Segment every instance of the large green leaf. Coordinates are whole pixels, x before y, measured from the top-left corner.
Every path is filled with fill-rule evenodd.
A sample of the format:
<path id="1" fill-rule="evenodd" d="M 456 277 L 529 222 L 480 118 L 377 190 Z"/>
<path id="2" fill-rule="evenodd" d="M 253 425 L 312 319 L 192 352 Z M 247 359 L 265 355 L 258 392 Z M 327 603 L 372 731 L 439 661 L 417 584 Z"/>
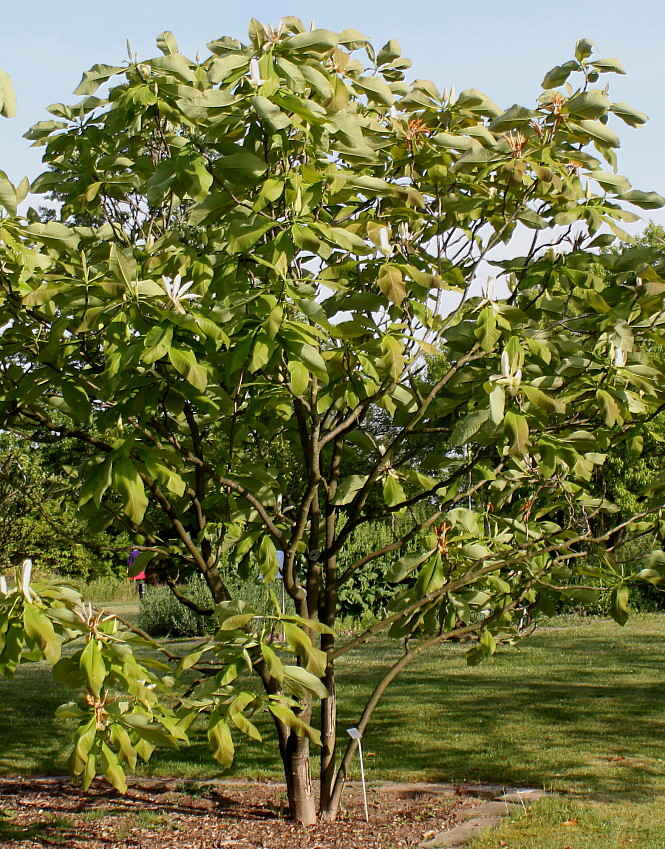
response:
<path id="1" fill-rule="evenodd" d="M 612 104 L 611 111 L 619 117 L 626 123 L 631 126 L 636 127 L 645 124 L 648 120 L 648 116 L 630 106 L 628 103 L 618 102 Z"/>
<path id="2" fill-rule="evenodd" d="M 272 539 L 268 534 L 264 534 L 259 545 L 258 556 L 258 563 L 261 573 L 266 581 L 272 581 L 277 577 L 279 566 L 276 547 Z"/>
<path id="3" fill-rule="evenodd" d="M 201 391 L 205 390 L 207 386 L 207 377 L 205 369 L 198 363 L 195 354 L 191 349 L 173 346 L 168 348 L 168 357 L 171 363 L 174 367 L 185 379 L 189 383 L 197 389 Z"/>
<path id="4" fill-rule="evenodd" d="M 317 55 L 324 55 L 330 52 L 338 43 L 338 35 L 327 30 L 317 29 L 310 32 L 306 32 L 300 33 L 289 38 L 284 44 L 291 50 L 302 53 L 311 53 Z"/>
<path id="5" fill-rule="evenodd" d="M 255 179 L 264 174 L 267 169 L 267 165 L 264 160 L 247 150 L 243 149 L 239 149 L 237 153 L 230 154 L 215 160 L 214 169 L 218 170 L 232 178 Z"/>
<path id="6" fill-rule="evenodd" d="M 392 264 L 384 264 L 379 271 L 378 282 L 379 287 L 389 301 L 397 306 L 401 306 L 406 294 L 402 272 L 398 267 Z"/>
<path id="7" fill-rule="evenodd" d="M 325 653 L 313 645 L 311 640 L 307 634 L 299 627 L 295 623 L 284 622 L 284 628 L 285 636 L 291 650 L 300 657 L 307 670 L 320 677 L 325 674 L 327 663 L 327 657 Z"/>
<path id="8" fill-rule="evenodd" d="M 157 47 L 166 55 L 177 54 L 179 51 L 177 43 L 174 34 L 170 31 L 165 31 L 158 36 L 156 40 Z"/>
<path id="9" fill-rule="evenodd" d="M 85 72 L 81 82 L 73 94 L 80 95 L 90 95 L 95 93 L 100 85 L 108 81 L 110 77 L 126 69 L 118 66 L 111 66 L 103 64 L 98 64 L 93 66 L 90 70 Z"/>
<path id="10" fill-rule="evenodd" d="M 504 388 L 500 385 L 495 385 L 490 393 L 489 400 L 490 419 L 493 424 L 498 425 L 502 423 L 505 409 L 506 397 Z"/>
<path id="11" fill-rule="evenodd" d="M 622 423 L 622 419 L 620 407 L 614 397 L 607 390 L 599 389 L 596 393 L 596 398 L 599 404 L 600 410 L 606 424 L 611 427 L 618 423 Z"/>
<path id="12" fill-rule="evenodd" d="M 208 727 L 208 737 L 214 758 L 225 768 L 230 768 L 233 762 L 235 753 L 235 749 L 229 727 L 227 723 L 216 710 L 213 710 L 210 715 Z"/>
<path id="13" fill-rule="evenodd" d="M 392 106 L 396 100 L 389 86 L 384 80 L 379 77 L 369 77 L 365 76 L 353 81 L 354 87 L 358 89 L 366 95 L 369 101 L 378 103 L 387 106 Z"/>
<path id="14" fill-rule="evenodd" d="M 114 487 L 121 496 L 123 501 L 123 510 L 130 519 L 137 525 L 141 523 L 148 505 L 148 500 L 146 496 L 144 486 L 138 471 L 132 460 L 126 457 L 120 456 L 114 460 L 112 468 L 112 478 Z"/>
<path id="15" fill-rule="evenodd" d="M 298 666 L 283 666 L 283 682 L 286 689 L 291 692 L 297 695 L 301 695 L 312 694 L 323 700 L 329 696 L 328 691 L 318 676 Z"/>
<path id="16" fill-rule="evenodd" d="M 16 215 L 17 207 L 17 196 L 15 188 L 9 180 L 4 172 L 0 171 L 0 205 L 4 207 L 11 216 Z"/>
<path id="17" fill-rule="evenodd" d="M 525 416 L 510 411 L 506 413 L 504 420 L 504 432 L 508 439 L 508 453 L 512 456 L 518 458 L 523 458 L 528 452 L 530 446 L 529 439 L 529 425 Z"/>
<path id="18" fill-rule="evenodd" d="M 392 583 L 399 583 L 407 577 L 420 565 L 434 553 L 436 549 L 430 549 L 414 554 L 409 554 L 402 557 L 392 566 L 385 578 Z"/>
<path id="19" fill-rule="evenodd" d="M 629 599 L 630 596 L 628 588 L 624 583 L 613 588 L 610 594 L 610 605 L 609 610 L 612 617 L 618 624 L 622 626 L 626 624 L 630 616 Z"/>
<path id="20" fill-rule="evenodd" d="M 150 60 L 150 66 L 155 70 L 165 72 L 170 75 L 183 82 L 192 83 L 197 81 L 195 72 L 189 61 L 182 55 L 178 53 L 174 53 Z"/>
<path id="21" fill-rule="evenodd" d="M 23 610 L 23 620 L 26 634 L 38 644 L 46 659 L 53 665 L 60 659 L 60 641 L 57 636 L 51 620 L 33 604 L 25 604 Z"/>
<path id="22" fill-rule="evenodd" d="M 148 364 L 152 364 L 167 355 L 172 343 L 173 335 L 173 326 L 169 324 L 161 324 L 155 326 L 148 332 L 144 338 L 144 351 L 141 356 L 142 360 Z"/>
<path id="23" fill-rule="evenodd" d="M 665 198 L 656 192 L 644 192 L 636 190 L 633 190 L 621 193 L 620 198 L 644 209 L 658 209 L 665 206 Z"/>
<path id="24" fill-rule="evenodd" d="M 597 119 L 606 115 L 612 103 L 603 92 L 598 90 L 592 90 L 577 94 L 568 100 L 565 105 L 565 108 L 568 113 L 574 116 L 586 119 Z"/>
<path id="25" fill-rule="evenodd" d="M 399 504 L 403 503 L 406 499 L 405 493 L 398 479 L 390 474 L 388 474 L 384 480 L 383 489 L 383 495 L 385 503 L 389 507 L 394 507 Z"/>
<path id="26" fill-rule="evenodd" d="M 291 708 L 284 704 L 272 700 L 269 704 L 269 709 L 273 715 L 299 736 L 306 737 L 316 745 L 321 746 L 321 736 L 319 731 L 298 717 Z"/>
<path id="27" fill-rule="evenodd" d="M 85 674 L 88 689 L 94 697 L 99 697 L 107 672 L 106 666 L 102 654 L 100 645 L 96 639 L 89 639 L 80 657 L 80 664 Z"/>
<path id="28" fill-rule="evenodd" d="M 486 306 L 479 314 L 477 322 L 477 327 L 474 332 L 483 349 L 488 352 L 492 351 L 501 337 L 501 332 L 497 327 L 497 321 L 495 312 L 493 306 Z"/>
<path id="29" fill-rule="evenodd" d="M 468 413 L 461 419 L 456 424 L 451 435 L 450 440 L 453 445 L 463 445 L 472 439 L 473 437 L 488 420 L 490 414 L 488 409 L 480 409 Z"/>
<path id="30" fill-rule="evenodd" d="M 597 59 L 590 63 L 592 67 L 601 72 L 613 72 L 618 74 L 625 75 L 626 72 L 623 65 L 619 59 L 613 57 L 611 58 Z"/>
<path id="31" fill-rule="evenodd" d="M 557 66 L 547 73 L 542 83 L 543 89 L 552 89 L 563 85 L 568 79 L 571 73 L 581 68 L 577 61 L 572 60 L 559 66 Z"/>
<path id="32" fill-rule="evenodd" d="M 595 120 L 578 120 L 576 123 L 583 132 L 591 137 L 595 141 L 603 145 L 609 146 L 611 148 L 616 148 L 620 147 L 620 141 L 616 133 L 604 124 Z"/>
<path id="33" fill-rule="evenodd" d="M 295 395 L 300 396 L 304 395 L 309 385 L 310 373 L 304 364 L 291 359 L 288 364 L 288 368 L 291 387 Z"/>
<path id="34" fill-rule="evenodd" d="M 17 113 L 16 104 L 16 97 L 11 78 L 4 70 L 0 69 L 0 115 L 9 118 L 15 117 Z"/>
<path id="35" fill-rule="evenodd" d="M 109 782 L 119 793 L 126 793 L 127 787 L 126 776 L 118 759 L 114 752 L 110 749 L 106 743 L 102 743 L 100 755 L 100 763 L 103 774 Z"/>
<path id="36" fill-rule="evenodd" d="M 69 761 L 70 770 L 74 776 L 78 776 L 82 774 L 87 767 L 89 754 L 95 742 L 97 728 L 97 724 L 94 716 L 80 724 L 75 733 L 75 746 Z"/>
<path id="37" fill-rule="evenodd" d="M 249 63 L 249 58 L 242 54 L 232 53 L 219 58 L 215 58 L 208 69 L 208 79 L 210 83 L 215 84 L 222 82 L 234 72 L 240 69 L 247 70 Z"/>
<path id="38" fill-rule="evenodd" d="M 367 475 L 349 475 L 340 482 L 335 493 L 332 503 L 338 506 L 350 503 L 356 496 L 358 492 L 364 485 L 367 479 Z"/>

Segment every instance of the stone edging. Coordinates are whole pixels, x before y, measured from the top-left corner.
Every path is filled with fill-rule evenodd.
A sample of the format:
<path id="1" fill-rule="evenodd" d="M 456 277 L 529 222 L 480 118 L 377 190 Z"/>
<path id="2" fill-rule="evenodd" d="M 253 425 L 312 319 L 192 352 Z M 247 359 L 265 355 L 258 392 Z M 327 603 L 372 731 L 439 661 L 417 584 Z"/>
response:
<path id="1" fill-rule="evenodd" d="M 419 844 L 418 849 L 451 849 L 464 846 L 473 836 L 484 830 L 496 827 L 505 816 L 524 808 L 527 801 L 532 802 L 547 796 L 552 796 L 556 794 L 533 788 L 514 789 L 507 792 L 492 796 L 485 795 L 486 801 L 468 811 L 465 822 L 453 828 L 439 832 L 430 839 Z M 470 795 L 475 795 L 471 786 L 463 790 Z"/>

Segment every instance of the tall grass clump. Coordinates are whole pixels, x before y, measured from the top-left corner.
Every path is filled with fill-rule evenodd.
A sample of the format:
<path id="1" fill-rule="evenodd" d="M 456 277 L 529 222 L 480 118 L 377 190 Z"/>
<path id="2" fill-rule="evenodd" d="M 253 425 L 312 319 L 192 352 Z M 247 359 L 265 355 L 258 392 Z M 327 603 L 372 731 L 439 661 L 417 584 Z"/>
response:
<path id="1" fill-rule="evenodd" d="M 85 599 L 97 604 L 112 604 L 116 602 L 128 602 L 137 600 L 137 590 L 135 581 L 124 578 L 119 578 L 112 576 L 104 576 L 85 582 L 76 582 L 79 589 Z"/>

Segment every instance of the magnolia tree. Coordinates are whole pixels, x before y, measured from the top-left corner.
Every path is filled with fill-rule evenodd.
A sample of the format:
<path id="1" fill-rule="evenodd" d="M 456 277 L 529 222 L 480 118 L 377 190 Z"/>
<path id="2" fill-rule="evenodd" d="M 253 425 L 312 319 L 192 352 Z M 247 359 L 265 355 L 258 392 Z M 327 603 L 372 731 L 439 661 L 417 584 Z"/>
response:
<path id="1" fill-rule="evenodd" d="M 663 575 L 658 551 L 628 574 L 614 564 L 618 545 L 659 527 L 662 503 L 645 493 L 639 515 L 612 520 L 614 506 L 597 494 L 605 455 L 620 442 L 639 455 L 643 430 L 663 402 L 663 375 L 649 355 L 664 326 L 662 268 L 647 248 L 601 253 L 635 217 L 625 202 L 648 209 L 664 203 L 658 195 L 635 190 L 616 171 L 616 120 L 638 127 L 646 116 L 609 98 L 604 75 L 624 72 L 617 59 L 594 58 L 592 42 L 578 41 L 573 59 L 547 73 L 535 105 L 500 108 L 478 90 L 442 91 L 429 81 L 404 82 L 408 62 L 394 40 L 377 52 L 360 32 L 307 31 L 296 18 L 285 18 L 277 30 L 252 21 L 248 45 L 227 37 L 211 42 L 205 60 L 188 60 L 167 31 L 157 41 L 161 57 L 118 67 L 98 64 L 83 76 L 75 106 L 50 106 L 53 118 L 32 128 L 27 137 L 43 147 L 47 169 L 30 188 L 58 200 L 58 213 L 16 212 L 27 190 L 1 177 L 0 425 L 34 443 L 61 435 L 86 447 L 69 480 L 93 529 L 117 522 L 135 534 L 138 570 L 157 558 L 174 593 L 191 606 L 177 579 L 197 571 L 206 580 L 219 630 L 184 657 L 163 645 L 164 662 L 153 661 L 145 635 L 84 605 L 68 587 L 31 584 L 28 568 L 0 597 L 0 670 L 11 675 L 19 662 L 47 658 L 57 678 L 81 692 L 61 713 L 80 719 L 70 769 L 87 786 L 99 769 L 121 790 L 125 771 L 159 745 L 185 745 L 191 722 L 203 718 L 216 760 L 230 766 L 237 732 L 261 739 L 252 717 L 266 710 L 274 722 L 293 818 L 310 824 L 318 814 L 310 774 L 311 751 L 320 752 L 319 817 L 334 820 L 356 740 L 338 757 L 336 663 L 346 654 L 386 630 L 404 649 L 369 695 L 357 727 L 362 734 L 389 683 L 421 652 L 452 638 L 469 638 L 468 661 L 475 664 L 517 637 L 524 611 L 551 610 L 556 600 L 610 592 L 614 618 L 625 622 L 629 582 Z M 335 630 L 340 588 L 386 555 L 408 550 L 386 576 L 395 588 L 386 616 L 353 637 L 339 640 Z M 264 615 L 231 596 L 219 563 L 227 560 L 243 574 L 253 562 L 272 583 L 282 552 L 284 586 L 296 613 Z M 392 527 L 391 542 L 339 566 L 352 532 L 371 522 Z M 62 658 L 60 644 L 85 636 Z"/>

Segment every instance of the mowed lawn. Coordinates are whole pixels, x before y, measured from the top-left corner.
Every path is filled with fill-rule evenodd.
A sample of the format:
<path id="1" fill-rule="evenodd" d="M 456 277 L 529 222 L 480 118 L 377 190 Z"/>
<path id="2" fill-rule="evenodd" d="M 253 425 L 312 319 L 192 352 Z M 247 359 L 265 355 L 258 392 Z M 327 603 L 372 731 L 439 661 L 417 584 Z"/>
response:
<path id="1" fill-rule="evenodd" d="M 665 615 L 634 616 L 623 629 L 611 621 L 590 620 L 541 630 L 513 648 L 502 649 L 491 662 L 467 669 L 460 646 L 442 648 L 412 667 L 389 689 L 364 739 L 368 780 L 388 779 L 502 783 L 508 786 L 534 786 L 566 792 L 568 798 L 542 804 L 472 844 L 483 849 L 505 846 L 515 849 L 579 849 L 635 845 L 648 849 L 665 847 L 665 816 L 660 817 L 665 793 Z M 0 680 L 1 774 L 63 774 L 69 747 L 70 727 L 52 717 L 56 706 L 70 697 L 66 689 L 53 684 L 42 666 L 26 666 L 14 682 Z M 398 647 L 386 641 L 360 649 L 339 665 L 340 729 L 356 724 L 364 699 Z M 219 776 L 220 768 L 210 757 L 202 734 L 186 750 L 156 754 L 144 773 L 196 778 Z M 241 742 L 231 776 L 279 777 L 270 725 L 265 722 L 266 745 Z"/>

